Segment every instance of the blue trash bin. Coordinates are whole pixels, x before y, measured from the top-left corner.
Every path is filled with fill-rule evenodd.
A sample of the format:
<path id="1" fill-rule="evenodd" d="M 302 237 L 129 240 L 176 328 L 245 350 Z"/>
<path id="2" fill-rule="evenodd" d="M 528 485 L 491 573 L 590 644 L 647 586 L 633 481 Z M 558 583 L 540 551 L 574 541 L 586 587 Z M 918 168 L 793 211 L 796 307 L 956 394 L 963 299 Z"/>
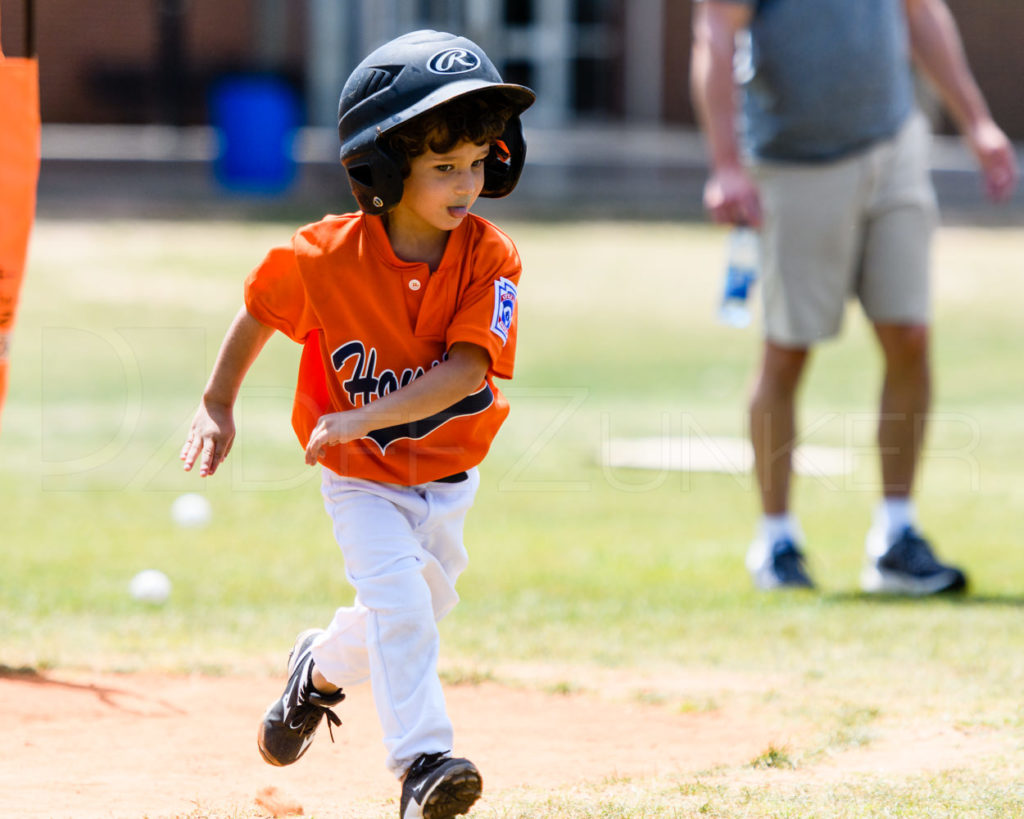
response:
<path id="1" fill-rule="evenodd" d="M 254 74 L 224 77 L 215 84 L 210 97 L 211 119 L 218 133 L 219 149 L 214 165 L 215 178 L 226 188 L 234 192 L 259 194 L 279 194 L 287 190 L 296 177 L 296 165 L 293 155 L 293 144 L 296 131 L 300 124 L 300 107 L 295 90 L 279 76 Z"/>

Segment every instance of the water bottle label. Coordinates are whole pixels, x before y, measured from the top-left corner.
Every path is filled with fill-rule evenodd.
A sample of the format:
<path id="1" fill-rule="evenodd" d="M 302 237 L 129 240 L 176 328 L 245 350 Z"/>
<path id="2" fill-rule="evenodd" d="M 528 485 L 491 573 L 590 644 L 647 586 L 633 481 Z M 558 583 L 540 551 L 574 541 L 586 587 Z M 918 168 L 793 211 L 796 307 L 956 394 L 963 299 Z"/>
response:
<path id="1" fill-rule="evenodd" d="M 727 269 L 727 273 L 724 294 L 724 300 L 735 300 L 746 301 L 749 295 L 750 289 L 755 277 L 753 272 L 749 269 L 735 267 L 730 265 Z"/>

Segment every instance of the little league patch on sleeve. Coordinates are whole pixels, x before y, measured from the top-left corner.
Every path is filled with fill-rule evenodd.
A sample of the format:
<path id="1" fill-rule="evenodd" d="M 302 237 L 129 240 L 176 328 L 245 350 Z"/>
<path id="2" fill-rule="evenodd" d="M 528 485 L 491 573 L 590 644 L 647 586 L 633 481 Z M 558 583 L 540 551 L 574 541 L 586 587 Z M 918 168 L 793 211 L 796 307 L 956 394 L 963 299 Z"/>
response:
<path id="1" fill-rule="evenodd" d="M 502 277 L 494 281 L 495 293 L 495 304 L 491 327 L 491 331 L 501 338 L 503 342 L 507 341 L 513 319 L 517 290 L 515 285 L 509 280 Z"/>

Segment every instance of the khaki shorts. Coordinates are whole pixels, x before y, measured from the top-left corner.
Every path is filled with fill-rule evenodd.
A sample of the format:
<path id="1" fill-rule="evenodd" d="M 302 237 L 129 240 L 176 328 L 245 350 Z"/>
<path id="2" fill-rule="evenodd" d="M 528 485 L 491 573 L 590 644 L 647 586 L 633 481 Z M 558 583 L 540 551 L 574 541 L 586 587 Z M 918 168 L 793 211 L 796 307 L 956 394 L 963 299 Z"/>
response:
<path id="1" fill-rule="evenodd" d="M 936 201 L 928 170 L 929 129 L 924 116 L 915 112 L 895 136 L 855 156 L 824 164 L 759 162 L 751 168 L 760 190 L 764 215 L 762 234 L 764 332 L 767 339 L 783 346 L 804 347 L 839 334 L 847 299 L 856 296 L 872 323 L 927 324 L 930 318 L 929 263 L 931 239 L 937 220 Z"/>

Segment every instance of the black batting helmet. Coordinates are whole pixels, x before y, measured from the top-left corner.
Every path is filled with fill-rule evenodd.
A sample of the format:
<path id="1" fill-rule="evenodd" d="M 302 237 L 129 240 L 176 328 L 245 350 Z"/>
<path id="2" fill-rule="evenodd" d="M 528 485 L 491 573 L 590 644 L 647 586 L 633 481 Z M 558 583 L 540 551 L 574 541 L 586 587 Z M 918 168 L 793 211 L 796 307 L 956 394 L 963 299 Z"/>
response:
<path id="1" fill-rule="evenodd" d="M 341 144 L 341 160 L 360 208 L 369 213 L 382 213 L 394 207 L 401 200 L 403 188 L 401 161 L 387 150 L 382 139 L 388 132 L 415 117 L 457 97 L 473 94 L 499 94 L 514 111 L 501 138 L 508 152 L 492 150 L 486 161 L 482 196 L 496 198 L 510 194 L 519 179 L 525 159 L 525 144 L 519 115 L 534 102 L 535 93 L 524 86 L 503 82 L 498 72 L 483 50 L 469 39 L 444 32 L 425 30 L 402 35 L 375 50 L 358 65 L 344 85 L 339 106 L 339 133 Z"/>

